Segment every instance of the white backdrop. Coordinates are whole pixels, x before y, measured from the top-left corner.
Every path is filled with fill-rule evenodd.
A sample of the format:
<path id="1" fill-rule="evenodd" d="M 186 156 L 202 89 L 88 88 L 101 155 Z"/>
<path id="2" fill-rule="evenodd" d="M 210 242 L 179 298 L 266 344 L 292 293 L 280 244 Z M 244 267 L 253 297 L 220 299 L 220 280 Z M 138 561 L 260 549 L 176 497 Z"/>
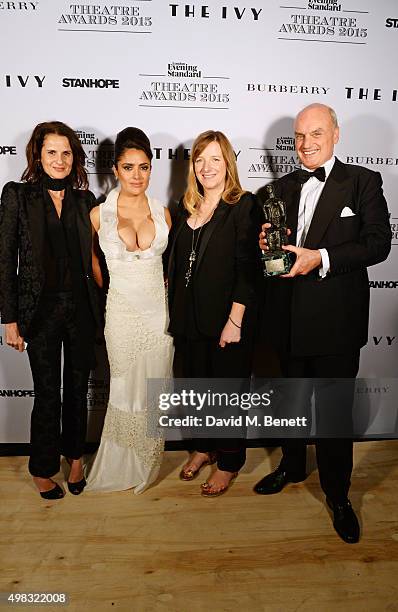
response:
<path id="1" fill-rule="evenodd" d="M 108 192 L 111 185 L 112 142 L 118 130 L 135 124 L 149 134 L 154 152 L 151 194 L 168 202 L 182 196 L 187 155 L 195 135 L 208 128 L 223 130 L 234 144 L 243 188 L 256 191 L 272 179 L 294 169 L 297 163 L 292 136 L 292 119 L 300 108 L 316 100 L 335 107 L 341 126 L 341 139 L 335 152 L 343 162 L 363 164 L 382 173 L 393 229 L 392 251 L 388 261 L 369 270 L 371 281 L 371 312 L 369 343 L 362 353 L 360 375 L 372 378 L 396 377 L 398 358 L 397 312 L 398 298 L 397 250 L 398 240 L 398 121 L 398 83 L 395 66 L 398 48 L 398 6 L 395 0 L 294 0 L 288 2 L 247 0 L 171 3 L 164 0 L 86 0 L 79 4 L 63 0 L 41 0 L 34 2 L 0 1 L 0 30 L 2 45 L 0 70 L 1 129 L 0 134 L 0 184 L 19 178 L 25 166 L 24 149 L 34 126 L 41 121 L 59 119 L 79 131 L 86 153 L 91 188 L 98 197 Z M 2 333 L 0 349 L 0 442 L 24 442 L 28 440 L 30 410 L 32 405 L 32 383 L 26 355 L 20 355 L 5 346 Z M 106 375 L 101 367 L 93 375 L 89 387 L 93 420 L 106 407 Z M 94 427 L 91 434 L 95 439 L 98 430 Z"/>

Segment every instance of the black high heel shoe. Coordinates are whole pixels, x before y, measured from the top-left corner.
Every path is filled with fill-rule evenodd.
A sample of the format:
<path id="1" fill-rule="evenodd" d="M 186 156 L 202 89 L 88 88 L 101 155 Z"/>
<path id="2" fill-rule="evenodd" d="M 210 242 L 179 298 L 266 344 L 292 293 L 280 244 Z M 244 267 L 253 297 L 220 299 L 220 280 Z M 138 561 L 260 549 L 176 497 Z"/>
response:
<path id="1" fill-rule="evenodd" d="M 81 494 L 85 487 L 87 483 L 85 478 L 83 477 L 80 481 L 76 482 L 71 482 L 67 481 L 67 486 L 70 493 L 74 495 L 78 495 Z M 68 458 L 66 458 L 66 459 L 67 463 L 71 466 L 72 460 Z"/>
<path id="2" fill-rule="evenodd" d="M 75 483 L 72 483 L 68 481 L 67 482 L 68 489 L 71 494 L 75 495 L 79 495 L 84 489 L 87 483 L 86 484 L 86 479 L 83 477 L 81 480 Z"/>
<path id="3" fill-rule="evenodd" d="M 47 491 L 41 492 L 39 492 L 41 497 L 47 500 L 51 500 L 60 499 L 64 497 L 65 493 L 63 489 L 56 483 L 55 484 L 54 488 L 51 489 Z"/>

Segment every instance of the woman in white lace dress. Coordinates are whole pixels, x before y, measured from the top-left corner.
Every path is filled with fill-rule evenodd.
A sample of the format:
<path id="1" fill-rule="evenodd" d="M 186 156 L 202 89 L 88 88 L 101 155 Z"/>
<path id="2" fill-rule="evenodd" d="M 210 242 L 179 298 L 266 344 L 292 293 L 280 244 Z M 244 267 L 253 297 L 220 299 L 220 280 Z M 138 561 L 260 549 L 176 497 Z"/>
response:
<path id="1" fill-rule="evenodd" d="M 147 136 L 137 128 L 128 127 L 118 134 L 116 139 L 114 172 L 120 186 L 110 192 L 105 202 L 91 210 L 91 221 L 105 256 L 110 278 L 106 309 L 105 336 L 111 376 L 109 401 L 99 448 L 89 471 L 87 490 L 115 491 L 133 488 L 135 493 L 141 492 L 154 482 L 158 474 L 163 448 L 163 439 L 146 430 L 156 417 L 155 408 L 147 405 L 146 390 L 147 378 L 167 378 L 171 376 L 173 349 L 172 337 L 167 334 L 167 315 L 162 260 L 162 255 L 166 248 L 171 221 L 169 212 L 160 202 L 146 196 L 151 170 L 152 151 Z M 102 282 L 98 260 L 93 256 L 94 274 L 98 283 Z"/>

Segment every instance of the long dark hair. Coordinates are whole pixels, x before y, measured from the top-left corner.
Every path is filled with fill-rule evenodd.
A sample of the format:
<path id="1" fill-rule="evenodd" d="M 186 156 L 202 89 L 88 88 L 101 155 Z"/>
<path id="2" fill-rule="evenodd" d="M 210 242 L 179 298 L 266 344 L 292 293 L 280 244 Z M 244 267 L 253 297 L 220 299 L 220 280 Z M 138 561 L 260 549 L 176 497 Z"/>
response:
<path id="1" fill-rule="evenodd" d="M 39 123 L 34 129 L 26 148 L 27 166 L 20 179 L 30 183 L 38 182 L 44 174 L 41 162 L 41 152 L 45 137 L 50 134 L 54 134 L 65 137 L 68 139 L 73 155 L 73 164 L 70 176 L 73 187 L 81 189 L 88 189 L 88 180 L 86 171 L 84 166 L 85 160 L 85 154 L 79 139 L 74 131 L 64 123 L 57 121 Z"/>

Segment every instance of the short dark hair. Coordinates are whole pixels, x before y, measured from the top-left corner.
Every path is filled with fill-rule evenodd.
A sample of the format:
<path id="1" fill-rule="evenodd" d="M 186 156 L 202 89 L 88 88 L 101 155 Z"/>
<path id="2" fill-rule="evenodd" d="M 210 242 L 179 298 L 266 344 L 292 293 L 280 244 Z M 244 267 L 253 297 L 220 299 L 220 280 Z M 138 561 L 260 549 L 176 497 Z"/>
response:
<path id="1" fill-rule="evenodd" d="M 45 137 L 50 134 L 53 134 L 66 137 L 68 139 L 73 155 L 73 162 L 70 176 L 74 187 L 88 189 L 88 180 L 86 171 L 84 166 L 85 160 L 85 153 L 78 137 L 72 128 L 61 122 L 57 121 L 39 123 L 34 129 L 26 148 L 27 167 L 23 173 L 21 179 L 30 183 L 39 181 L 44 174 L 41 162 L 41 152 Z"/>
<path id="2" fill-rule="evenodd" d="M 140 129 L 135 127 L 127 127 L 118 133 L 115 142 L 114 162 L 116 167 L 118 162 L 126 150 L 130 149 L 134 149 L 143 151 L 151 162 L 153 155 L 149 139 L 147 135 Z"/>

